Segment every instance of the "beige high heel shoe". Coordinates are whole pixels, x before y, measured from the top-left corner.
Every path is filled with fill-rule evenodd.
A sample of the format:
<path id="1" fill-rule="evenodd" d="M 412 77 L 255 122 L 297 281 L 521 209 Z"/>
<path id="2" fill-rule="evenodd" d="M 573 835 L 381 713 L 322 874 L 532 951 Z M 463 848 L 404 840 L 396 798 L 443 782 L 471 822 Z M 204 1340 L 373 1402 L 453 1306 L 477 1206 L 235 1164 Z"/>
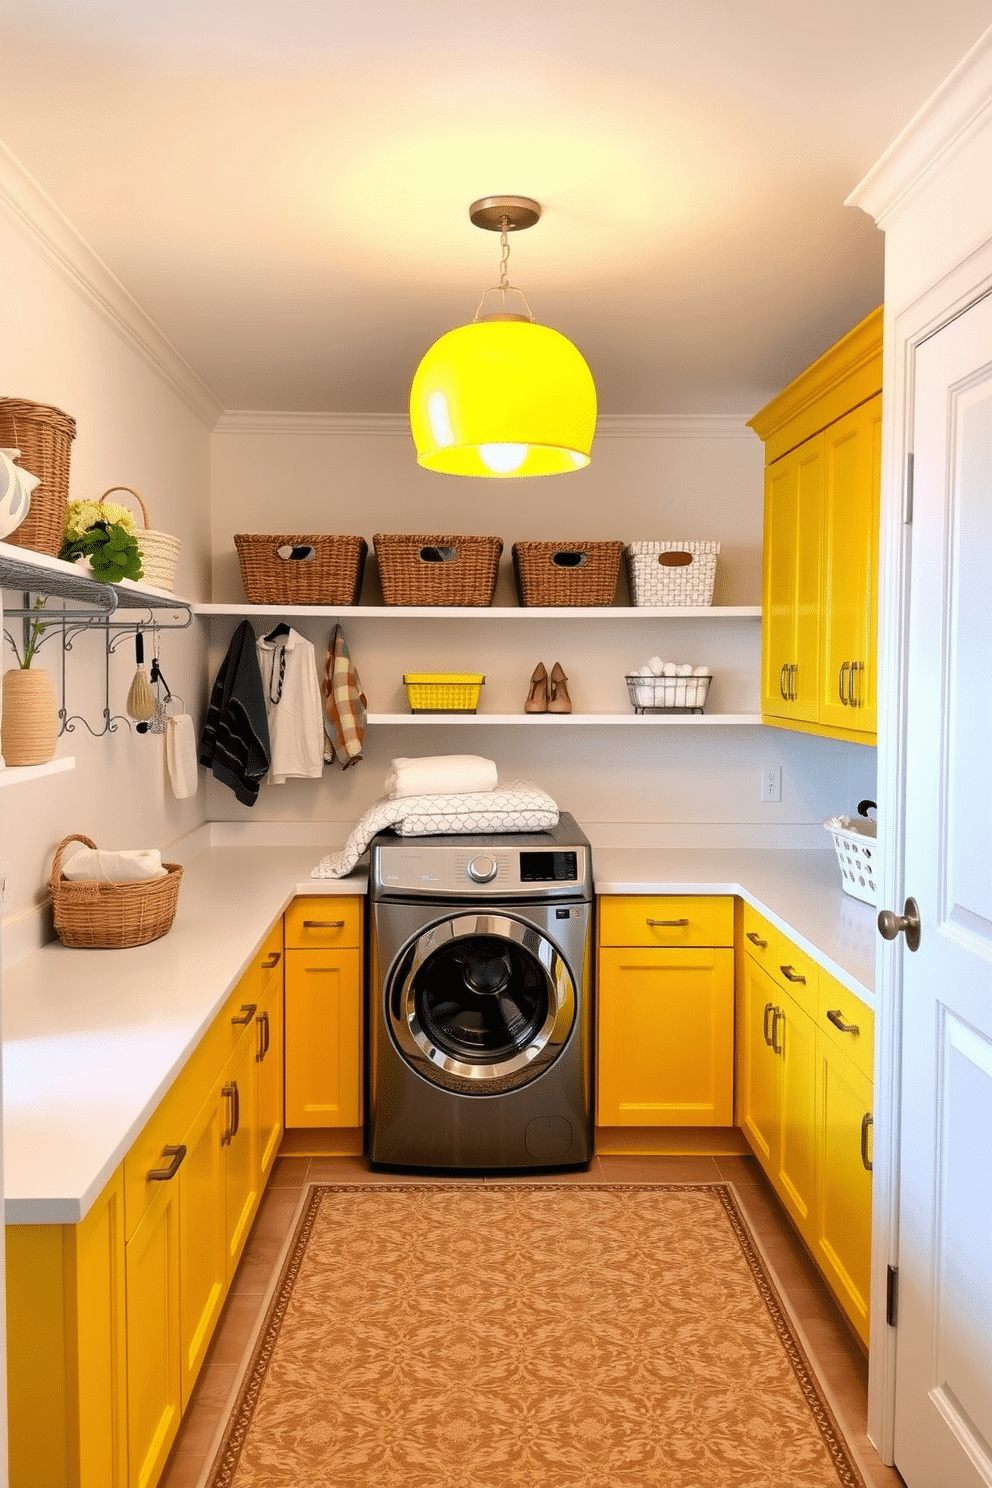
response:
<path id="1" fill-rule="evenodd" d="M 572 705 L 567 686 L 567 677 L 559 663 L 555 662 L 550 675 L 550 696 L 547 706 L 547 711 L 556 713 L 569 714 L 572 710 Z"/>
<path id="2" fill-rule="evenodd" d="M 542 661 L 535 669 L 530 680 L 530 690 L 524 705 L 524 712 L 529 713 L 542 713 L 548 711 L 549 705 L 549 681 L 547 671 Z"/>

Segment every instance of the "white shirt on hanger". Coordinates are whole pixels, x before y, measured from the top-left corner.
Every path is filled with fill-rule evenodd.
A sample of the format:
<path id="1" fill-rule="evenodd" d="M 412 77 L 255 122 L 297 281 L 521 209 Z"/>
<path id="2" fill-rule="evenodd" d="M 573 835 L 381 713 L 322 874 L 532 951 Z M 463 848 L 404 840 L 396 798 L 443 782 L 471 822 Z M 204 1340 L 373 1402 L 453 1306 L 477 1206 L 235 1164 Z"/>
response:
<path id="1" fill-rule="evenodd" d="M 270 741 L 270 766 L 266 779 L 267 784 L 283 784 L 289 778 L 320 778 L 323 770 L 323 713 L 314 645 L 290 627 L 288 633 L 271 639 L 263 635 L 256 643 L 262 681 Z"/>

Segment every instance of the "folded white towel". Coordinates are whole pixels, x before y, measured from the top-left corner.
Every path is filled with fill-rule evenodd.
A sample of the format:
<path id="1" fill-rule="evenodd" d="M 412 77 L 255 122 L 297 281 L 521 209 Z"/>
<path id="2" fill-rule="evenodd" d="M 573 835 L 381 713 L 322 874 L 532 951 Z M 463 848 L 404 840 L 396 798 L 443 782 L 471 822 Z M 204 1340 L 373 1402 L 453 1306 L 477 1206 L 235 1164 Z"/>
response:
<path id="1" fill-rule="evenodd" d="M 81 843 L 68 859 L 63 858 L 62 875 L 70 881 L 97 880 L 108 882 L 130 882 L 164 877 L 167 871 L 162 865 L 161 851 L 152 849 L 113 851 L 89 848 Z"/>
<path id="2" fill-rule="evenodd" d="M 497 789 L 498 775 L 496 762 L 474 755 L 449 755 L 417 758 L 400 757 L 391 761 L 391 769 L 384 782 L 385 791 L 390 798 L 437 794 L 456 794 L 474 792 L 487 792 Z"/>
<path id="3" fill-rule="evenodd" d="M 196 736 L 192 717 L 184 713 L 168 717 L 166 739 L 166 754 L 168 769 L 174 795 L 180 800 L 195 795 L 198 788 L 198 773 Z"/>

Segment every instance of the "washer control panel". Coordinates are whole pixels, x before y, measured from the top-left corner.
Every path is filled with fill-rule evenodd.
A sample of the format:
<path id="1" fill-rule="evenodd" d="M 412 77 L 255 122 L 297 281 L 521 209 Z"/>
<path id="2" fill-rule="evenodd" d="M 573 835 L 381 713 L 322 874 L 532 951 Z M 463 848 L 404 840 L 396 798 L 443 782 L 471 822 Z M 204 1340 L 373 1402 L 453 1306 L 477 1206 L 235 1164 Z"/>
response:
<path id="1" fill-rule="evenodd" d="M 376 853 L 374 887 L 381 894 L 519 896 L 533 893 L 574 895 L 589 891 L 590 882 L 587 847 L 534 849 L 472 844 L 418 845 L 413 841 L 381 844 Z"/>

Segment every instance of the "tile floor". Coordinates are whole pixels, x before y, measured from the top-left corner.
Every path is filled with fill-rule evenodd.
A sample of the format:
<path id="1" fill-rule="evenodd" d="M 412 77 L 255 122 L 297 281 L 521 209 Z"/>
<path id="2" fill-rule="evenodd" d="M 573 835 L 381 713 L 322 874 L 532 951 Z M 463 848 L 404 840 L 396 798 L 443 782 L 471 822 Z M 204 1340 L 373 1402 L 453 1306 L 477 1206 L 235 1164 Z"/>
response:
<path id="1" fill-rule="evenodd" d="M 586 1172 L 542 1176 L 550 1183 L 612 1182 L 733 1181 L 752 1226 L 805 1333 L 819 1371 L 830 1388 L 844 1431 L 860 1453 L 870 1488 L 899 1488 L 903 1481 L 896 1471 L 882 1464 L 865 1436 L 867 1363 L 862 1352 L 780 1208 L 755 1159 L 748 1157 L 645 1157 L 607 1155 L 595 1157 Z M 224 1411 L 247 1340 L 258 1319 L 264 1295 L 296 1209 L 304 1182 L 432 1181 L 419 1174 L 404 1175 L 371 1173 L 363 1158 L 279 1158 L 260 1209 L 194 1395 L 160 1483 L 160 1488 L 194 1488 L 206 1465 L 207 1453 Z M 537 1181 L 529 1173 L 521 1181 Z"/>

